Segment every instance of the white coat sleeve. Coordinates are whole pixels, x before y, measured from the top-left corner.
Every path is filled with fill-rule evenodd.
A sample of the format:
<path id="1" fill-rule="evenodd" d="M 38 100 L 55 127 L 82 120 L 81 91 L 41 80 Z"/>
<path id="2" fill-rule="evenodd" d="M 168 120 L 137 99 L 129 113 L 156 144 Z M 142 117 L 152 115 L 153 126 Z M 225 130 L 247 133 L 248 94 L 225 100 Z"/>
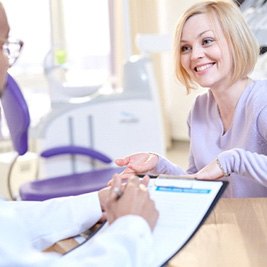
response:
<path id="1" fill-rule="evenodd" d="M 66 197 L 53 199 L 41 202 L 29 201 L 8 202 L 10 209 L 14 209 L 20 219 L 20 222 L 25 229 L 27 229 L 27 235 L 33 247 L 37 248 L 39 250 L 43 250 L 58 241 L 79 234 L 94 225 L 101 217 L 102 213 L 97 192 L 71 197 Z"/>
<path id="2" fill-rule="evenodd" d="M 151 248 L 152 241 L 152 237 L 150 229 L 145 221 L 141 217 L 135 216 L 126 216 L 118 219 L 110 226 L 80 247 L 64 256 L 54 253 L 44 253 L 33 247 L 28 237 L 24 224 L 21 224 L 21 218 L 16 214 L 15 210 L 10 209 L 10 205 L 1 201 L 0 206 L 0 266 L 32 267 L 30 266 L 41 267 L 63 267 L 74 266 L 78 267 L 93 266 L 107 266 L 126 267 L 130 266 L 135 267 L 139 267 L 144 266 L 149 267 L 152 259 L 153 252 Z"/>
<path id="3" fill-rule="evenodd" d="M 146 221 L 142 217 L 131 215 L 118 218 L 113 224 L 109 226 L 100 233 L 96 235 L 90 240 L 78 248 L 62 257 L 53 267 L 60 267 L 73 266 L 82 267 L 91 266 L 98 267 L 102 266 L 117 267 L 148 267 L 153 266 L 152 263 L 154 259 L 152 244 L 152 233 Z"/>

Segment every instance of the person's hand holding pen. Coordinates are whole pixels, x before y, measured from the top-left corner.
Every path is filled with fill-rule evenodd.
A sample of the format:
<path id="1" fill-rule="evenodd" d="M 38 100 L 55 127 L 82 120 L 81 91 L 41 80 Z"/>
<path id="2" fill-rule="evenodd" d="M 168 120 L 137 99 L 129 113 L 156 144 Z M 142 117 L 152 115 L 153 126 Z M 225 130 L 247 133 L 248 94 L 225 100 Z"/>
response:
<path id="1" fill-rule="evenodd" d="M 104 209 L 106 213 L 106 217 L 109 223 L 111 224 L 120 217 L 128 215 L 135 215 L 140 216 L 146 220 L 152 231 L 156 224 L 159 215 L 154 202 L 150 197 L 147 186 L 149 179 L 147 176 L 142 180 L 135 176 L 131 176 L 126 184 L 122 184 L 122 180 L 121 175 L 117 174 L 113 176 L 113 181 L 108 193 L 106 201 L 104 205 Z"/>

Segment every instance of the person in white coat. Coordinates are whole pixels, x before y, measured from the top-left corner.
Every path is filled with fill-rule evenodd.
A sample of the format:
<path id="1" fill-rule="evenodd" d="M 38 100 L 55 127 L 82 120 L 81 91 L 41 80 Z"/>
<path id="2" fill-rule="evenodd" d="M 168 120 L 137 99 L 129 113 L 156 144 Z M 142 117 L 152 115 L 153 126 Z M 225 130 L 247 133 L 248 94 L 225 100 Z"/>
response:
<path id="1" fill-rule="evenodd" d="M 137 267 L 150 266 L 153 257 L 152 242 L 152 233 L 158 218 L 158 212 L 147 190 L 148 176 L 142 181 L 136 177 L 131 177 L 127 183 L 123 185 L 119 174 L 115 175 L 111 186 L 96 192 L 76 196 L 53 199 L 40 202 L 26 201 L 8 201 L 0 200 L 0 266 L 25 267 L 31 266 L 38 267 L 46 267 L 75 266 L 79 267 L 88 266 L 111 266 L 122 267 L 132 266 Z M 3 5 L 0 2 L 0 93 L 3 92 L 8 68 L 12 66 L 18 57 L 23 43 L 9 40 L 9 25 Z M 59 240 L 78 235 L 98 222 L 104 216 L 107 221 L 107 227 L 102 231 L 74 250 L 64 255 L 43 251 Z"/>
<path id="2" fill-rule="evenodd" d="M 65 197 L 38 202 L 28 201 L 0 201 L 0 266 L 11 266 L 22 267 L 27 266 L 44 267 L 75 266 L 79 267 L 88 266 L 111 266 L 122 267 L 132 266 L 137 267 L 149 266 L 153 260 L 152 237 L 152 231 L 158 218 L 158 214 L 145 186 L 136 177 L 130 179 L 123 191 L 123 195 L 117 200 L 117 188 L 121 188 L 119 176 L 115 176 L 115 181 L 110 189 L 104 189 L 100 191 L 72 197 Z M 86 230 L 99 221 L 103 214 L 102 211 L 104 205 L 109 226 L 79 247 L 64 255 L 53 253 L 41 252 L 60 240 L 74 236 Z"/>

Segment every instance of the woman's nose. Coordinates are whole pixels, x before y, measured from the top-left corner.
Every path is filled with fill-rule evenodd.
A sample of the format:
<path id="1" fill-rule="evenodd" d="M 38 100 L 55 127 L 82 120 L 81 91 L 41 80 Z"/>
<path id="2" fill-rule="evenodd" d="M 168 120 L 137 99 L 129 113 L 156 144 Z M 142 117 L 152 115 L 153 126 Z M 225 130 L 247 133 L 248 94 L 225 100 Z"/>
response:
<path id="1" fill-rule="evenodd" d="M 191 58 L 191 60 L 195 60 L 199 58 L 202 58 L 204 55 L 204 51 L 203 47 L 199 45 L 196 45 L 192 47 Z"/>

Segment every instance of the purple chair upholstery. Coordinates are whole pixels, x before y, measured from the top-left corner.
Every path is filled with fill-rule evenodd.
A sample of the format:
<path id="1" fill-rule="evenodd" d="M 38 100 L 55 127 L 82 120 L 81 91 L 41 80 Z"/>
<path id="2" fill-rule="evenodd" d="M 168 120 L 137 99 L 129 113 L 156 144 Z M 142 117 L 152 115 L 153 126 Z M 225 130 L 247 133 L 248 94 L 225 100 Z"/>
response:
<path id="1" fill-rule="evenodd" d="M 13 78 L 8 74 L 6 83 L 6 87 L 1 97 L 2 106 L 3 108 L 7 124 L 9 129 L 10 135 L 14 148 L 20 156 L 26 153 L 28 149 L 28 131 L 30 123 L 30 119 L 28 107 L 26 102 L 17 84 Z"/>
<path id="2" fill-rule="evenodd" d="M 87 172 L 71 174 L 57 177 L 43 179 L 25 183 L 20 188 L 20 198 L 23 200 L 43 200 L 58 197 L 82 194 L 98 190 L 106 186 L 113 174 L 121 172 L 124 168 L 114 167 L 108 167 L 102 169 L 92 170 Z M 17 151 L 18 155 L 22 155 L 26 153 L 28 149 L 28 133 L 30 122 L 29 110 L 27 104 L 19 87 L 15 80 L 8 74 L 6 83 L 6 87 L 1 97 L 2 105 L 9 130 L 11 139 L 15 150 Z M 60 146 L 42 152 L 40 156 L 45 157 L 43 158 L 57 157 L 63 154 L 77 154 L 92 158 L 108 164 L 113 161 L 106 155 L 93 149 L 77 146 Z M 8 181 L 10 187 L 10 178 L 9 176 Z M 11 198 L 13 197 L 10 189 Z M 14 165 L 12 163 L 11 169 Z"/>
<path id="3" fill-rule="evenodd" d="M 29 183 L 23 184 L 20 189 L 20 195 L 21 199 L 26 200 L 43 200 L 57 197 L 61 196 L 65 196 L 76 195 L 96 191 L 104 187 L 110 179 L 113 174 L 119 172 L 119 170 L 115 168 L 109 168 L 101 170 L 93 170 L 89 172 L 74 174 L 67 176 L 62 176 L 54 178 L 37 180 Z"/>

